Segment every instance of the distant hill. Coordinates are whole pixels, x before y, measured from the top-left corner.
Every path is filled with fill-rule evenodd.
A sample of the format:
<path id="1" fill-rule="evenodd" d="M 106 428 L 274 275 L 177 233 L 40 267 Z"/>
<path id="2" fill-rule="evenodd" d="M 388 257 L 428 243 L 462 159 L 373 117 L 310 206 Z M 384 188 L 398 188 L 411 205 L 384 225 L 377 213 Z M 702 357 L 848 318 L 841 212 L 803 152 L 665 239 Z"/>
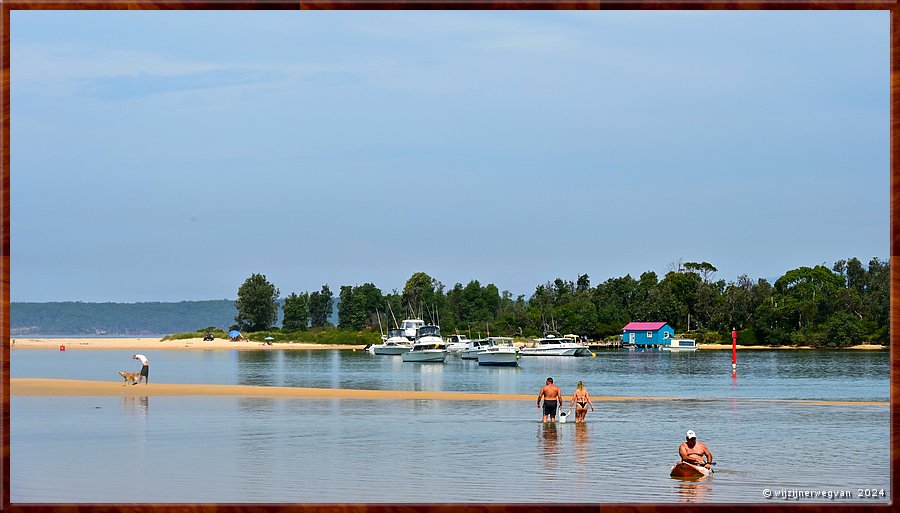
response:
<path id="1" fill-rule="evenodd" d="M 25 302 L 11 302 L 10 307 L 11 337 L 56 336 L 140 336 L 161 335 L 196 330 L 211 326 L 225 329 L 233 324 L 237 313 L 234 300 L 210 300 L 204 301 L 122 303 L 52 302 L 41 303 Z M 337 323 L 337 298 L 330 321 L 333 325 Z M 279 322 L 281 312 L 279 306 Z"/>
<path id="2" fill-rule="evenodd" d="M 10 306 L 11 337 L 67 335 L 100 336 L 135 336 L 160 335 L 199 329 L 209 326 L 226 328 L 234 323 L 234 318 L 237 314 L 233 300 L 127 303 L 100 303 L 66 302 L 36 303 L 12 302 Z"/>

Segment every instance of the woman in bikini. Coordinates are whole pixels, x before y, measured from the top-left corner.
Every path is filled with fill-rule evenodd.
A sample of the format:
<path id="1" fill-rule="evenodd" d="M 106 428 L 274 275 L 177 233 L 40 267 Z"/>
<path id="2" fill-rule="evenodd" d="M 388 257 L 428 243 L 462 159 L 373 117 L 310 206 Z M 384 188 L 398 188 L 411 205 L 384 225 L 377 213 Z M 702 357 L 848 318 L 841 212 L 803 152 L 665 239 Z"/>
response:
<path id="1" fill-rule="evenodd" d="M 576 423 L 583 423 L 585 419 L 587 411 L 587 407 L 590 406 L 591 411 L 594 411 L 594 407 L 589 395 L 588 391 L 585 387 L 583 381 L 579 381 L 573 394 L 570 406 L 570 412 L 574 406 L 576 415 L 575 420 Z"/>

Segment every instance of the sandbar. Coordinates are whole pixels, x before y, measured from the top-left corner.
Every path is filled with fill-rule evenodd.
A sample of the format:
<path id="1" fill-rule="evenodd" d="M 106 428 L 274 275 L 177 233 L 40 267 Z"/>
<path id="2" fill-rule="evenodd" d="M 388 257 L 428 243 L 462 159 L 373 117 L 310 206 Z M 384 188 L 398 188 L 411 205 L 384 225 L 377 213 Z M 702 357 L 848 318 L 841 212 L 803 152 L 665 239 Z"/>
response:
<path id="1" fill-rule="evenodd" d="M 358 350 L 363 349 L 366 345 L 344 345 L 301 343 L 275 343 L 268 345 L 257 342 L 241 340 L 237 341 L 218 339 L 211 341 L 204 341 L 200 338 L 162 341 L 158 338 L 151 337 L 133 338 L 20 338 L 16 337 L 11 339 L 11 349 L 50 349 L 59 350 L 62 345 L 67 350 L 89 350 L 93 349 L 112 350 L 221 350 L 233 350 L 312 349 L 329 349 Z"/>
<path id="2" fill-rule="evenodd" d="M 173 384 L 157 383 L 133 385 L 124 385 L 120 382 L 34 378 L 14 378 L 9 380 L 11 396 L 217 396 L 332 399 L 362 399 L 492 401 L 535 401 L 538 394 L 496 394 L 492 393 L 383 390 L 303 388 L 291 387 L 202 384 Z M 761 402 L 830 405 L 868 405 L 887 406 L 889 402 L 758 399 L 737 399 L 741 402 Z M 593 402 L 674 401 L 734 401 L 730 398 L 712 398 L 706 399 L 654 397 L 602 397 L 592 397 Z M 563 396 L 564 408 L 571 400 L 571 396 Z"/>

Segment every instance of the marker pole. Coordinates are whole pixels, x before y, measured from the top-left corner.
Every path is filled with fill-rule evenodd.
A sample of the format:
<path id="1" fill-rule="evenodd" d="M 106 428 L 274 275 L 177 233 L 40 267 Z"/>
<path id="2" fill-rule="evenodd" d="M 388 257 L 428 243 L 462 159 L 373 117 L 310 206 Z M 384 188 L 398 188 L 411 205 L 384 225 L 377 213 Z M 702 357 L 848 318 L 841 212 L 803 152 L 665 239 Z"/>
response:
<path id="1" fill-rule="evenodd" d="M 736 372 L 736 348 L 737 332 L 733 327 L 732 336 L 732 368 L 733 372 Z"/>

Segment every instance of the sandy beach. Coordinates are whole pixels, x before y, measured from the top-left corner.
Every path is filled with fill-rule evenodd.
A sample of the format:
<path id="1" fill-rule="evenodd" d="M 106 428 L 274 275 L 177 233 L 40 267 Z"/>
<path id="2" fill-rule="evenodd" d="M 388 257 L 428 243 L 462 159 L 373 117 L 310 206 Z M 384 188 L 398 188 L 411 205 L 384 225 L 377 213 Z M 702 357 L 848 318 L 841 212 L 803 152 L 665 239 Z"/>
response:
<path id="1" fill-rule="evenodd" d="M 13 350 L 24 349 L 59 349 L 62 345 L 67 350 L 87 350 L 92 349 L 115 350 L 123 349 L 134 350 L 228 350 L 232 349 L 247 350 L 297 349 L 363 349 L 365 345 L 345 345 L 294 343 L 280 343 L 268 345 L 250 341 L 232 341 L 221 339 L 216 339 L 212 341 L 204 341 L 200 338 L 163 341 L 157 338 L 20 338 L 16 337 L 11 339 L 10 345 Z"/>
<path id="2" fill-rule="evenodd" d="M 747 346 L 737 345 L 735 349 L 776 349 L 780 350 L 803 349 L 815 349 L 809 346 L 773 346 L 753 345 Z M 868 344 L 861 344 L 863 345 L 852 346 L 845 349 L 860 350 L 880 350 L 887 349 L 887 346 Z M 698 349 L 714 349 L 712 350 L 726 349 L 730 350 L 733 346 L 729 344 L 698 344 Z"/>

